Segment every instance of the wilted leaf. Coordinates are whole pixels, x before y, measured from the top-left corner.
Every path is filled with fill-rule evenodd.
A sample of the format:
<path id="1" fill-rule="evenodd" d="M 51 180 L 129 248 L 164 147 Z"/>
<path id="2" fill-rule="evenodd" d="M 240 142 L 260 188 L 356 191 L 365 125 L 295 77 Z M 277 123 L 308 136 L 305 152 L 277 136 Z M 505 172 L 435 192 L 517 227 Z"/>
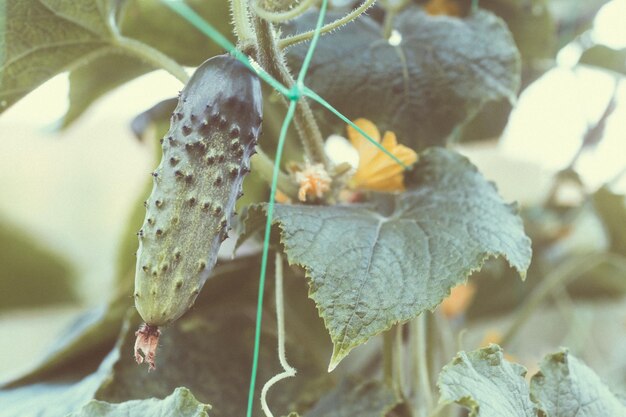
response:
<path id="1" fill-rule="evenodd" d="M 501 348 L 495 344 L 488 347 L 470 352 L 461 352 L 447 365 L 443 369 L 439 376 L 438 383 L 441 395 L 440 402 L 447 403 L 455 402 L 470 409 L 470 417 L 537 417 L 537 407 L 529 400 L 529 388 L 524 378 L 526 371 L 524 367 L 518 364 L 508 362 L 504 359 Z"/>
<path id="2" fill-rule="evenodd" d="M 403 40 L 395 47 L 382 37 L 382 28 L 366 15 L 335 32 L 320 39 L 306 81 L 307 85 L 327 100 L 351 120 L 363 117 L 371 120 L 383 130 L 390 130 L 396 133 L 400 142 L 419 150 L 431 145 L 442 145 L 456 126 L 475 115 L 485 102 L 502 99 L 514 100 L 520 81 L 520 59 L 512 37 L 503 21 L 486 11 L 479 11 L 462 19 L 445 16 L 429 16 L 418 7 L 410 7 L 396 17 L 395 26 Z M 282 28 L 286 34 L 301 32 L 314 26 L 318 14 L 312 11 Z M 308 48 L 306 44 L 293 47 L 288 54 L 288 60 L 296 73 Z M 325 111 L 319 114 L 338 132 L 345 126 Z M 336 18 L 337 14 L 329 13 L 328 20 Z"/>
<path id="3" fill-rule="evenodd" d="M 105 21 L 105 12 L 96 0 L 61 1 L 45 0 L 7 1 L 1 11 L 3 20 L 7 23 L 0 29 L 0 50 L 5 51 L 0 60 L 0 113 L 26 94 L 53 76 L 68 69 L 73 69 L 113 49 L 108 42 L 109 34 Z"/>
<path id="4" fill-rule="evenodd" d="M 188 389 L 180 387 L 175 389 L 174 393 L 163 399 L 150 398 L 152 399 L 130 401 L 119 404 L 111 404 L 103 401 L 93 400 L 83 406 L 80 410 L 68 415 L 68 417 L 118 417 L 141 416 L 155 417 L 160 416 L 195 417 L 208 417 L 209 405 L 198 402 L 193 395 Z"/>
<path id="5" fill-rule="evenodd" d="M 351 379 L 345 379 L 335 388 L 323 397 L 320 400 L 311 411 L 305 414 L 305 417 L 350 417 L 354 416 L 365 417 L 383 417 L 401 401 L 391 388 L 379 381 L 362 381 L 362 378 L 353 378 Z"/>
<path id="6" fill-rule="evenodd" d="M 58 255 L 36 244 L 33 238 L 21 231 L 0 220 L 0 311 L 7 309 L 20 308 L 30 308 L 54 304 L 69 303 L 77 301 L 77 297 L 73 287 L 75 275 L 68 263 Z"/>
<path id="7" fill-rule="evenodd" d="M 617 398 L 592 370 L 565 350 L 545 357 L 540 366 L 540 372 L 533 376 L 531 382 L 531 391 L 533 399 L 549 417 L 591 417 L 626 416 L 626 405 L 620 402 Z"/>
<path id="8" fill-rule="evenodd" d="M 330 366 L 331 370 L 354 348 L 395 324 L 412 318 L 424 311 L 436 307 L 450 292 L 451 288 L 465 281 L 471 272 L 480 269 L 486 258 L 493 256 L 504 256 L 523 278 L 530 262 L 530 242 L 524 233 L 521 220 L 512 207 L 504 204 L 493 186 L 482 177 L 466 158 L 448 150 L 433 148 L 423 153 L 408 182 L 408 192 L 397 195 L 381 195 L 373 205 L 343 205 L 324 207 L 297 205 L 275 205 L 274 221 L 281 229 L 282 242 L 290 263 L 305 266 L 309 280 L 310 296 L 316 303 L 334 344 L 334 350 Z M 248 216 L 254 225 L 256 216 L 264 216 L 265 205 L 250 209 Z"/>

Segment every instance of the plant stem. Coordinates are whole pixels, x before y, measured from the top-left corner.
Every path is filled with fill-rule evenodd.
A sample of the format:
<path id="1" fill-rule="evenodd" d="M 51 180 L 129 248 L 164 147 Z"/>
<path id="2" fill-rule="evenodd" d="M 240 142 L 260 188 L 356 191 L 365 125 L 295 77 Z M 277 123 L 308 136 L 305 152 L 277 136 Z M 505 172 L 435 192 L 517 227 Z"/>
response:
<path id="1" fill-rule="evenodd" d="M 504 348 L 510 345 L 524 323 L 528 320 L 541 304 L 554 290 L 571 282 L 585 274 L 604 262 L 611 262 L 613 258 L 610 254 L 592 254 L 586 256 L 574 258 L 559 265 L 547 275 L 528 297 L 517 313 L 514 320 L 502 337 L 500 345 Z"/>
<path id="2" fill-rule="evenodd" d="M 403 374 L 402 370 L 403 362 L 403 355 L 402 324 L 397 324 L 383 334 L 383 374 L 385 384 L 393 389 L 399 397 L 403 391 Z"/>
<path id="3" fill-rule="evenodd" d="M 266 71 L 289 89 L 293 87 L 295 82 L 286 65 L 282 53 L 277 47 L 272 24 L 257 16 L 254 20 L 257 37 L 257 50 L 259 63 Z M 312 111 L 307 101 L 303 96 L 297 102 L 294 120 L 298 133 L 303 145 L 306 156 L 313 163 L 322 163 L 328 172 L 331 164 L 325 154 L 324 147 L 324 142 L 321 133 L 313 115 Z"/>
<path id="4" fill-rule="evenodd" d="M 239 45 L 246 45 L 254 42 L 255 37 L 250 24 L 250 17 L 248 9 L 248 0 L 231 0 L 231 11 L 233 19 L 233 31 L 239 41 Z"/>
<path id="5" fill-rule="evenodd" d="M 393 387 L 394 381 L 394 346 L 394 336 L 392 330 L 390 329 L 383 334 L 383 376 L 385 384 L 390 387 Z"/>
<path id="6" fill-rule="evenodd" d="M 252 169 L 256 172 L 269 184 L 271 184 L 274 166 L 274 161 L 270 158 L 257 146 L 257 154 L 251 160 Z M 289 176 L 282 172 L 279 172 L 278 177 L 278 189 L 283 193 L 296 201 L 298 197 L 298 187 L 291 180 Z"/>
<path id="7" fill-rule="evenodd" d="M 362 13 L 375 3 L 376 0 L 366 0 L 364 3 L 343 17 L 323 26 L 320 31 L 320 34 L 324 34 L 340 27 L 359 17 Z M 278 41 L 278 48 L 283 49 L 308 40 L 312 38 L 315 32 L 314 30 L 303 32 L 303 33 L 284 38 Z"/>
<path id="8" fill-rule="evenodd" d="M 427 343 L 426 339 L 427 330 L 426 313 L 423 313 L 413 321 L 413 328 L 411 329 L 415 334 L 415 354 L 416 368 L 414 373 L 416 392 L 416 397 L 420 399 L 415 401 L 417 405 L 418 401 L 421 405 L 418 409 L 421 411 L 420 416 L 425 416 L 427 411 L 431 409 L 433 405 L 433 400 L 430 383 L 429 367 L 427 355 Z"/>
<path id="9" fill-rule="evenodd" d="M 404 349 L 403 336 L 403 325 L 398 323 L 393 330 L 395 338 L 394 343 L 395 352 L 394 353 L 394 386 L 396 391 L 399 396 L 403 396 L 403 388 L 404 384 L 403 369 L 404 356 L 403 353 Z"/>
<path id="10" fill-rule="evenodd" d="M 118 35 L 113 38 L 115 45 L 139 57 L 158 68 L 164 69 L 185 84 L 189 80 L 189 76 L 182 66 L 175 61 L 156 49 L 144 43 L 131 38 L 125 37 L 121 35 Z"/>
<path id="11" fill-rule="evenodd" d="M 267 21 L 274 22 L 283 22 L 294 19 L 311 7 L 315 3 L 319 0 L 304 0 L 297 5 L 293 8 L 284 12 L 272 12 L 267 10 L 263 8 L 259 5 L 259 0 L 255 0 L 252 6 L 257 15 Z"/>

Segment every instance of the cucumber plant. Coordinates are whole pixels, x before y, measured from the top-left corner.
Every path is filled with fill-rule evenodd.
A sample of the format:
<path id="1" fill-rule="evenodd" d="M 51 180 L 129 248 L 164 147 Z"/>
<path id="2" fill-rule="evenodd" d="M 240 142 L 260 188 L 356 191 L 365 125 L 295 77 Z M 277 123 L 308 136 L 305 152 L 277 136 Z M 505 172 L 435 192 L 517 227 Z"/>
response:
<path id="1" fill-rule="evenodd" d="M 67 379 L 73 364 L 88 357 L 101 364 L 97 372 L 69 387 L 63 401 L 28 402 L 28 411 L 76 416 L 137 415 L 288 416 L 456 417 L 461 416 L 562 417 L 581 412 L 595 416 L 626 416 L 623 401 L 576 356 L 585 352 L 563 349 L 545 358 L 527 383 L 523 365 L 535 366 L 521 346 L 520 329 L 549 295 L 563 308 L 571 282 L 624 267 L 626 256 L 619 230 L 626 218 L 623 200 L 604 189 L 573 210 L 558 206 L 558 183 L 538 218 L 504 201 L 492 183 L 452 145 L 455 140 L 471 135 L 473 120 L 493 120 L 490 108 L 514 104 L 527 68 L 524 34 L 549 12 L 537 1 L 532 13 L 516 14 L 527 7 L 510 1 L 461 2 L 457 0 L 400 2 L 367 0 L 350 7 L 317 0 L 230 0 L 234 45 L 214 30 L 228 20 L 212 0 L 183 2 L 107 1 L 48 2 L 25 0 L 2 9 L 9 29 L 0 28 L 9 58 L 0 71 L 0 106 L 8 107 L 46 71 L 23 72 L 33 62 L 27 50 L 50 55 L 55 48 L 62 50 L 65 63 L 49 59 L 47 72 L 70 68 L 74 95 L 82 84 L 97 90 L 99 65 L 111 65 L 107 88 L 155 68 L 163 68 L 185 83 L 171 111 L 138 236 L 128 233 L 123 247 L 139 242 L 135 263 L 120 272 L 118 291 L 105 316 L 94 320 L 79 337 L 57 351 L 47 363 L 0 394 L 0 403 L 9 405 L 7 415 L 24 415 L 25 408 L 13 407 L 33 387 L 19 385 L 41 379 L 58 384 Z M 553 254 L 567 252 L 562 245 L 576 217 L 591 210 L 607 226 L 610 249 L 582 257 L 574 253 L 555 266 Z M 226 55 L 204 45 L 186 45 L 199 34 L 186 32 L 181 52 L 172 47 L 171 33 L 194 30 L 193 24 L 227 50 Z M 230 233 L 239 246 L 255 241 L 247 255 L 218 262 L 218 250 Z M 485 318 L 494 314 L 497 299 L 505 331 L 475 342 Z M 44 28 L 17 42 L 11 37 L 30 16 L 44 16 Z M 247 199 L 239 217 L 234 208 L 245 186 L 271 195 Z M 333 143 L 352 148 L 359 161 L 350 165 L 331 150 Z M 159 44 L 159 24 L 171 18 L 167 42 Z M 190 77 L 180 64 L 205 60 Z M 275 279 L 267 283 L 272 298 L 263 296 L 265 272 Z M 158 25 L 151 27 L 145 11 L 158 13 Z M 600 132 L 612 109 L 589 131 Z M 137 363 L 147 362 L 150 374 L 127 355 L 133 348 Z M 102 93 L 97 91 L 77 101 L 86 103 Z M 89 57 L 77 45 L 98 49 Z M 557 230 L 546 218 L 559 218 Z M 186 19 L 175 21 L 172 9 Z M 611 292 L 625 294 L 617 283 Z M 77 103 L 68 122 L 77 117 Z M 467 328 L 473 338 L 461 338 Z"/>

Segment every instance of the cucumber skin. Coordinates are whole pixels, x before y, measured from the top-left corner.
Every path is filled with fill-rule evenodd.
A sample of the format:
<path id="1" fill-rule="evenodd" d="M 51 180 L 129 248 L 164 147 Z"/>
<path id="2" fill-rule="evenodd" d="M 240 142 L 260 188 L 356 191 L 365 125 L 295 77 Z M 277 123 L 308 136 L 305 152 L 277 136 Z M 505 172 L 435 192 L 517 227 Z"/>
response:
<path id="1" fill-rule="evenodd" d="M 228 236 L 236 201 L 242 194 L 242 182 L 250 167 L 250 160 L 261 132 L 262 112 L 262 97 L 260 80 L 247 67 L 229 55 L 220 55 L 205 61 L 196 71 L 180 94 L 178 104 L 172 115 L 170 127 L 162 142 L 162 160 L 153 174 L 154 183 L 151 195 L 145 203 L 147 210 L 143 226 L 139 233 L 134 299 L 137 310 L 147 324 L 153 326 L 167 325 L 182 316 L 192 305 L 216 263 L 219 246 Z"/>

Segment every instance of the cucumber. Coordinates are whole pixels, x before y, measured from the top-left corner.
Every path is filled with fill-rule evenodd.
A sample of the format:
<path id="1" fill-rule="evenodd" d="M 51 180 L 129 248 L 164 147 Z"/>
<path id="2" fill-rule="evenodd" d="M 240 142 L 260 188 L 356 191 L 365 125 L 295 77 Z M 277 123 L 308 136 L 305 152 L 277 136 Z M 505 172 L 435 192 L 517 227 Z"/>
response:
<path id="1" fill-rule="evenodd" d="M 134 297 L 137 310 L 147 325 L 153 328 L 171 323 L 184 314 L 193 304 L 216 262 L 220 245 L 228 236 L 236 202 L 241 195 L 243 179 L 250 169 L 250 158 L 253 154 L 261 131 L 262 115 L 262 95 L 260 81 L 246 66 L 230 55 L 220 55 L 205 61 L 196 71 L 179 95 L 178 104 L 172 115 L 170 128 L 162 141 L 162 160 L 153 174 L 153 190 L 146 203 L 146 216 L 139 236 Z"/>

